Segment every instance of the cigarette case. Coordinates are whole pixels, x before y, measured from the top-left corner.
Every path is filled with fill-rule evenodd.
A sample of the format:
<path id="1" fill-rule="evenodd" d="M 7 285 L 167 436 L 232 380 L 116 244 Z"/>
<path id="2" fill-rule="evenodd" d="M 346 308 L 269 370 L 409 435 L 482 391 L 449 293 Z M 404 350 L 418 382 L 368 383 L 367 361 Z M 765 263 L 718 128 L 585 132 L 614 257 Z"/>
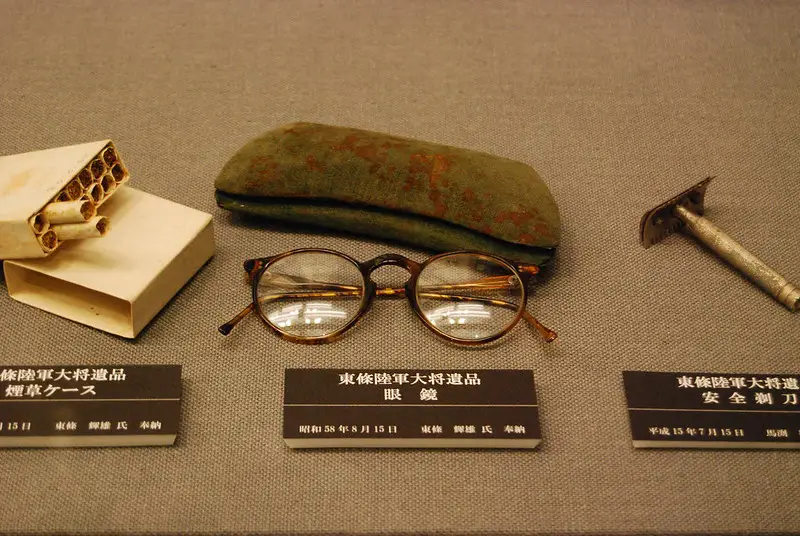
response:
<path id="1" fill-rule="evenodd" d="M 83 144 L 0 157 L 0 259 L 38 258 L 48 256 L 68 241 L 107 234 L 109 220 L 96 216 L 96 212 L 129 178 L 129 173 L 111 140 L 102 140 Z"/>
<path id="2" fill-rule="evenodd" d="M 57 254 L 38 259 L 6 260 L 4 264 L 5 277 L 10 297 L 21 302 L 122 337 L 135 338 L 148 323 L 212 256 L 214 251 L 212 217 L 207 214 L 126 186 L 119 189 L 97 212 L 114 222 L 106 237 L 96 240 L 75 240 L 62 243 Z"/>

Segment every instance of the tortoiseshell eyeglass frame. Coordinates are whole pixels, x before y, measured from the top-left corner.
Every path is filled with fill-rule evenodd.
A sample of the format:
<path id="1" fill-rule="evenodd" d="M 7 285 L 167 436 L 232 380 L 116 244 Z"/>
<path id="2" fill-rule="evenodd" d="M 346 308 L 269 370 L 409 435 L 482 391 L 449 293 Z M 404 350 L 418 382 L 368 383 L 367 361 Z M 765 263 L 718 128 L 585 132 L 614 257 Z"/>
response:
<path id="1" fill-rule="evenodd" d="M 442 253 L 431 257 L 421 264 L 398 254 L 385 254 L 361 263 L 340 252 L 327 249 L 305 248 L 292 250 L 275 256 L 245 260 L 244 267 L 252 287 L 252 302 L 234 318 L 217 329 L 224 335 L 228 335 L 235 325 L 252 312 L 256 312 L 261 319 L 275 334 L 289 341 L 308 344 L 319 344 L 333 341 L 352 327 L 370 308 L 376 296 L 395 298 L 406 297 L 412 309 L 427 327 L 442 338 L 455 343 L 467 345 L 484 344 L 498 339 L 506 334 L 523 318 L 548 342 L 555 340 L 558 334 L 544 326 L 526 310 L 528 293 L 527 288 L 533 275 L 539 273 L 539 267 L 535 265 L 514 263 L 496 255 L 467 250 Z M 302 293 L 303 297 L 328 297 L 345 296 L 363 292 L 358 311 L 346 325 L 328 335 L 312 337 L 299 337 L 282 331 L 268 320 L 259 303 L 258 285 L 262 275 L 276 261 L 300 253 L 322 253 L 335 255 L 352 263 L 360 272 L 363 282 L 362 288 L 339 285 L 329 285 L 331 289 L 314 294 Z M 508 276 L 491 276 L 474 282 L 426 288 L 426 296 L 456 301 L 480 301 L 506 308 L 517 310 L 515 318 L 499 333 L 480 339 L 460 339 L 447 335 L 426 319 L 417 301 L 417 282 L 420 274 L 426 266 L 438 260 L 452 255 L 470 255 L 479 259 L 490 260 L 507 268 L 521 280 L 521 302 L 517 304 L 505 301 L 482 297 L 432 293 L 431 290 L 451 290 L 461 288 L 479 288 L 484 290 L 501 289 L 507 284 Z M 383 266 L 400 266 L 412 275 L 402 288 L 379 288 L 371 277 L 372 272 Z"/>

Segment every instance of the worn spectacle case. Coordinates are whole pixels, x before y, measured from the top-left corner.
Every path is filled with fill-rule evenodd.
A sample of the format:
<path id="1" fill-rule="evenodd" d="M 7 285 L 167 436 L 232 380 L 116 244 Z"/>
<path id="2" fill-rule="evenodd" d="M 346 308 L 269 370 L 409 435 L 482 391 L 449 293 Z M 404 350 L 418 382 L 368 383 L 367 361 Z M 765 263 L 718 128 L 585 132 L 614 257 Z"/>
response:
<path id="1" fill-rule="evenodd" d="M 323 249 L 297 249 L 276 256 L 246 260 L 244 266 L 252 285 L 252 303 L 229 322 L 218 328 L 223 335 L 228 335 L 235 325 L 254 310 L 277 335 L 289 340 L 304 343 L 321 343 L 331 341 L 349 329 L 368 311 L 376 296 L 395 298 L 407 298 L 412 309 L 428 328 L 438 335 L 450 341 L 463 344 L 480 344 L 496 340 L 510 331 L 522 317 L 549 343 L 556 338 L 556 333 L 543 325 L 526 310 L 528 282 L 540 269 L 534 265 L 517 264 L 494 255 L 469 251 L 443 253 L 430 258 L 421 264 L 397 254 L 386 254 L 361 263 L 340 252 Z M 381 266 L 400 266 L 412 275 L 402 288 L 380 288 L 371 278 L 372 272 Z"/>

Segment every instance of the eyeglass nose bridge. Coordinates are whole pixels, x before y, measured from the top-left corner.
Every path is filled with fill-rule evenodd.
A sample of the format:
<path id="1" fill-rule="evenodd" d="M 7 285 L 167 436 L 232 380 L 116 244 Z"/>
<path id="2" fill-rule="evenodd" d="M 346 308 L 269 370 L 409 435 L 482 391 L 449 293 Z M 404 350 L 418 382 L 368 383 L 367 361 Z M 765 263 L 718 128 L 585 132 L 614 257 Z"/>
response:
<path id="1" fill-rule="evenodd" d="M 413 278 L 419 274 L 421 270 L 420 264 L 399 254 L 393 254 L 385 254 L 364 262 L 359 265 L 361 270 L 365 277 L 369 280 L 372 272 L 383 266 L 398 266 L 409 272 Z"/>

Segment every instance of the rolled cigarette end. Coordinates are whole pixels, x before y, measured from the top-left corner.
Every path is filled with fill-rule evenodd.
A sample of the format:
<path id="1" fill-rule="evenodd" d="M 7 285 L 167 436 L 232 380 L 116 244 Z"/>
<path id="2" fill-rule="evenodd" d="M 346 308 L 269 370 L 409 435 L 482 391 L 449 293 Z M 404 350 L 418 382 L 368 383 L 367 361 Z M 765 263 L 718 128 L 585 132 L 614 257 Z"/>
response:
<path id="1" fill-rule="evenodd" d="M 118 162 L 113 165 L 111 169 L 111 173 L 114 179 L 118 184 L 124 180 L 127 176 L 127 172 L 120 162 Z"/>
<path id="2" fill-rule="evenodd" d="M 77 200 L 82 196 L 83 192 L 83 188 L 79 179 L 73 179 L 66 187 L 64 190 L 69 198 L 69 200 Z"/>
<path id="3" fill-rule="evenodd" d="M 49 223 L 46 217 L 41 213 L 37 213 L 29 219 L 29 223 L 31 227 L 37 235 L 41 235 L 49 229 Z"/>
<path id="4" fill-rule="evenodd" d="M 80 223 L 57 225 L 50 227 L 57 235 L 58 240 L 70 240 L 103 237 L 110 229 L 110 220 L 104 216 L 96 216 L 90 220 L 84 223 Z"/>
<path id="5" fill-rule="evenodd" d="M 96 205 L 90 200 L 82 199 L 74 201 L 51 203 L 44 207 L 43 214 L 51 224 L 81 223 L 89 220 L 96 215 Z"/>
<path id="6" fill-rule="evenodd" d="M 112 174 L 108 173 L 102 177 L 100 183 L 106 196 L 110 195 L 116 187 L 116 183 Z"/>
<path id="7" fill-rule="evenodd" d="M 99 179 L 106 171 L 106 165 L 103 160 L 98 158 L 91 162 L 90 167 L 92 173 L 95 179 Z"/>
<path id="8" fill-rule="evenodd" d="M 105 197 L 105 193 L 101 184 L 99 183 L 94 183 L 85 190 L 84 195 L 88 197 L 95 205 L 100 203 L 103 199 Z"/>
<path id="9" fill-rule="evenodd" d="M 56 233 L 51 229 L 39 236 L 37 238 L 43 251 L 47 253 L 51 252 L 55 249 L 58 244 L 58 237 Z"/>
<path id="10" fill-rule="evenodd" d="M 103 151 L 102 156 L 103 161 L 110 167 L 117 161 L 117 157 L 113 147 L 109 146 Z"/>
<path id="11" fill-rule="evenodd" d="M 69 196 L 66 191 L 61 191 L 55 199 L 55 202 L 64 202 L 69 201 L 71 200 Z"/>
<path id="12" fill-rule="evenodd" d="M 88 188 L 92 183 L 94 179 L 93 175 L 90 169 L 86 168 L 80 171 L 77 177 L 81 185 L 84 189 Z"/>

